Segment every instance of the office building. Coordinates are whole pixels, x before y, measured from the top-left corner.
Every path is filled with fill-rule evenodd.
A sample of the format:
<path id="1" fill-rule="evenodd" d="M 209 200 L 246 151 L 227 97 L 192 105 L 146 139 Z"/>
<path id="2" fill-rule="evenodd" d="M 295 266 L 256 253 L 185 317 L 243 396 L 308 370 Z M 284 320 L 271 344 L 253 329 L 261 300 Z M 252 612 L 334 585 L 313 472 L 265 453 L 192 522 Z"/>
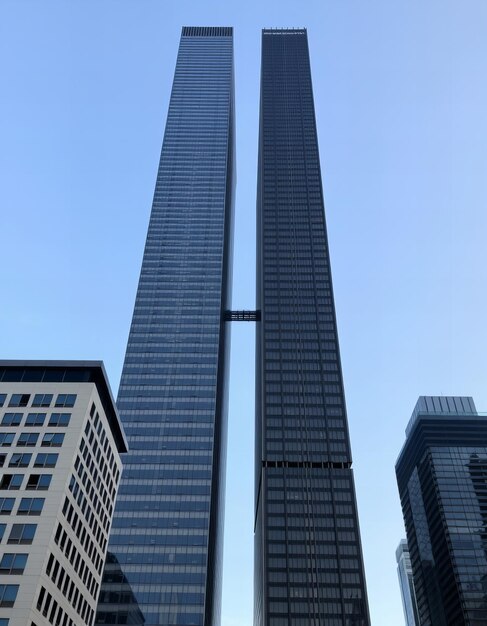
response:
<path id="1" fill-rule="evenodd" d="M 120 453 L 127 452 L 126 443 L 102 363 L 70 361 L 0 361 L 0 626 L 93 626 L 115 500 L 121 471 Z"/>
<path id="2" fill-rule="evenodd" d="M 329 257 L 307 37 L 306 29 L 286 30 L 263 30 L 262 49 L 257 210 L 257 307 L 261 312 L 261 322 L 257 324 L 256 357 L 255 571 L 254 626 L 303 626 L 311 624 L 331 626 L 368 626 L 369 618 L 343 385 Z"/>
<path id="3" fill-rule="evenodd" d="M 487 622 L 487 418 L 477 413 L 473 399 L 469 397 L 419 397 L 406 431 L 406 441 L 396 463 L 396 473 L 409 546 L 420 626 L 485 626 Z"/>
<path id="4" fill-rule="evenodd" d="M 402 539 L 396 551 L 397 570 L 399 581 L 405 621 L 405 626 L 420 626 L 418 618 L 412 571 L 410 558 L 407 540 Z"/>
<path id="5" fill-rule="evenodd" d="M 224 497 L 227 429 L 227 380 L 229 341 L 229 325 L 225 323 L 225 311 L 230 308 L 233 212 L 235 179 L 233 45 L 233 29 L 222 27 L 183 27 L 178 55 L 143 261 L 117 403 L 130 447 L 126 460 L 113 525 L 96 622 L 100 624 L 121 624 L 218 626 L 220 622 Z"/>

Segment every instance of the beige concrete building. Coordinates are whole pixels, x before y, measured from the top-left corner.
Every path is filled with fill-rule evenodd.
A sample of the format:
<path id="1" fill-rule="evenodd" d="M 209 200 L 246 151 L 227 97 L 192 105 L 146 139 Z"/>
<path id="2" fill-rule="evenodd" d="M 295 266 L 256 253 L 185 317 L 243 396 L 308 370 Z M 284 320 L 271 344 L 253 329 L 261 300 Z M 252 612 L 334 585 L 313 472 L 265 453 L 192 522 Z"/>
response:
<path id="1" fill-rule="evenodd" d="M 122 466 L 119 454 L 127 451 L 127 445 L 102 362 L 54 361 L 0 361 L 0 626 L 92 626 L 94 619 L 113 512 Z"/>

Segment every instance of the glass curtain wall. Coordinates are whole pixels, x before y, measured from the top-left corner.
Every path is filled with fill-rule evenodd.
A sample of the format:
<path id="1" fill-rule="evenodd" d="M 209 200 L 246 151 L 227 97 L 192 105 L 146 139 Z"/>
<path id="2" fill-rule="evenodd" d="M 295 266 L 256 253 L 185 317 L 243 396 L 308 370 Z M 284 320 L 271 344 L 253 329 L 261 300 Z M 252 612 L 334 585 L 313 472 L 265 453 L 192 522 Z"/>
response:
<path id="1" fill-rule="evenodd" d="M 257 214 L 257 304 L 262 320 L 257 329 L 256 381 L 255 552 L 255 626 L 369 626 L 369 621 L 340 358 L 325 219 L 307 36 L 306 30 L 276 30 L 263 30 L 262 49 Z"/>
<path id="2" fill-rule="evenodd" d="M 221 579 L 227 416 L 228 325 L 224 321 L 224 311 L 230 307 L 234 181 L 234 114 L 233 35 L 232 28 L 184 27 L 181 38 L 139 284 L 117 403 L 129 444 L 113 523 L 96 624 L 197 625 L 215 626 L 220 623 Z"/>

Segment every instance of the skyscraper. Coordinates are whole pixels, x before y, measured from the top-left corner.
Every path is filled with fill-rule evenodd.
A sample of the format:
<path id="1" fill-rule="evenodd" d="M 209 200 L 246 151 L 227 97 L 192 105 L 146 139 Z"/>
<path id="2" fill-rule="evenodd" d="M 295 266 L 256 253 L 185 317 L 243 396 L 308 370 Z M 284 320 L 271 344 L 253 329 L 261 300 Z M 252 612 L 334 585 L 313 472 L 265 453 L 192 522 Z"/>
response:
<path id="1" fill-rule="evenodd" d="M 120 452 L 126 452 L 126 443 L 102 363 L 79 361 L 0 361 L 0 626 L 93 626 L 113 510 L 121 469 Z"/>
<path id="2" fill-rule="evenodd" d="M 227 423 L 227 379 L 229 339 L 224 313 L 230 306 L 233 214 L 235 176 L 233 46 L 232 28 L 184 27 L 182 32 L 143 261 L 117 403 L 131 449 L 125 465 L 117 504 L 97 618 L 97 624 L 193 625 L 218 626 L 220 619 L 223 520 Z"/>
<path id="3" fill-rule="evenodd" d="M 487 624 L 487 418 L 478 414 L 472 397 L 419 397 L 406 431 L 406 441 L 396 464 L 396 472 L 411 559 L 420 626 L 482 626 Z"/>
<path id="4" fill-rule="evenodd" d="M 256 386 L 255 528 L 255 626 L 291 626 L 315 624 L 330 626 L 366 626 L 369 619 L 341 368 L 327 239 L 307 37 L 306 29 L 262 31 L 262 51 L 257 212 L 257 306 L 261 311 L 261 322 L 257 325 Z"/>
<path id="5" fill-rule="evenodd" d="M 396 551 L 397 568 L 405 621 L 406 626 L 420 626 L 417 611 L 416 597 L 415 595 L 412 570 L 407 540 L 402 539 Z"/>

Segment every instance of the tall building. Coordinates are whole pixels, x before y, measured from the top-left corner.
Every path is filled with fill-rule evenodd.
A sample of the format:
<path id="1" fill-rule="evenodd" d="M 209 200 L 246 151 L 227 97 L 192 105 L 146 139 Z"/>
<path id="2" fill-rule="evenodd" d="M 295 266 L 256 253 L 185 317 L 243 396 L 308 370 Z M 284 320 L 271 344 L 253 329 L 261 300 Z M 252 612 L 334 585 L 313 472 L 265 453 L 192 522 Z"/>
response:
<path id="1" fill-rule="evenodd" d="M 127 451 L 126 443 L 102 363 L 70 361 L 0 361 L 0 626 L 93 626 L 115 500 L 121 471 L 120 453 Z"/>
<path id="2" fill-rule="evenodd" d="M 229 335 L 224 313 L 230 307 L 233 215 L 235 176 L 233 33 L 230 27 L 183 27 L 181 37 L 144 256 L 117 403 L 129 444 L 111 536 L 96 624 L 194 625 L 217 626 L 220 622 L 222 550 L 227 426 L 227 394 Z"/>
<path id="3" fill-rule="evenodd" d="M 420 626 L 485 626 L 487 622 L 487 417 L 478 415 L 472 397 L 420 397 L 415 408 L 406 431 L 406 441 L 396 464 L 396 472 L 411 559 Z"/>
<path id="4" fill-rule="evenodd" d="M 417 611 L 416 599 L 415 595 L 412 570 L 407 540 L 402 539 L 396 551 L 397 568 L 402 600 L 405 622 L 406 626 L 420 626 Z"/>
<path id="5" fill-rule="evenodd" d="M 257 326 L 256 355 L 255 558 L 255 626 L 292 626 L 318 624 L 329 626 L 366 626 L 369 620 L 341 366 L 331 276 L 306 29 L 262 31 L 262 55 L 257 210 L 257 304 L 262 320 Z"/>

